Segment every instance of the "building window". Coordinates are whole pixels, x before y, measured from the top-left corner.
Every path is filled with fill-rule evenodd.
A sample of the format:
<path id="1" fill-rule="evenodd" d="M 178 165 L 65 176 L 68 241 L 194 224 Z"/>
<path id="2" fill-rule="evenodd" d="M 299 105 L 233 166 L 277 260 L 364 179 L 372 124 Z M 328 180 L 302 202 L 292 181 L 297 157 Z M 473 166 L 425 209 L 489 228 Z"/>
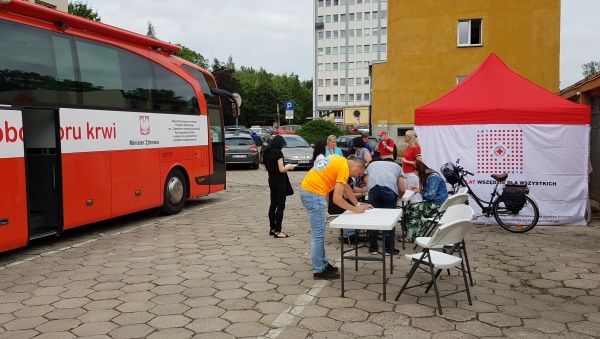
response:
<path id="1" fill-rule="evenodd" d="M 387 50 L 387 44 L 381 44 L 380 47 L 380 51 L 382 52 L 386 52 Z"/>
<path id="2" fill-rule="evenodd" d="M 318 55 L 323 55 L 323 48 L 318 48 Z"/>
<path id="3" fill-rule="evenodd" d="M 372 47 L 372 52 L 378 52 L 379 45 L 377 44 L 373 44 Z"/>
<path id="4" fill-rule="evenodd" d="M 459 20 L 458 25 L 458 46 L 478 46 L 482 45 L 482 19 L 470 19 L 468 20 Z"/>
<path id="5" fill-rule="evenodd" d="M 325 86 L 327 87 L 331 86 L 331 79 L 325 79 Z"/>
<path id="6" fill-rule="evenodd" d="M 376 19 L 380 16 L 378 15 L 379 13 L 377 11 L 373 11 L 375 12 L 372 12 L 372 19 Z"/>
<path id="7" fill-rule="evenodd" d="M 330 102 L 331 100 L 331 95 L 327 95 L 326 94 L 325 99 L 326 102 Z"/>
<path id="8" fill-rule="evenodd" d="M 318 100 L 319 102 L 323 102 L 323 95 L 318 95 Z"/>
<path id="9" fill-rule="evenodd" d="M 333 32 L 333 38 L 338 38 L 338 32 L 339 31 L 335 30 Z"/>
<path id="10" fill-rule="evenodd" d="M 340 94 L 340 101 L 342 101 L 342 102 L 346 100 L 346 94 Z"/>
<path id="11" fill-rule="evenodd" d="M 318 63 L 317 69 L 319 70 L 317 71 L 323 71 L 323 63 Z"/>
<path id="12" fill-rule="evenodd" d="M 334 94 L 333 97 L 333 102 L 338 102 L 338 95 Z"/>
<path id="13" fill-rule="evenodd" d="M 346 62 L 340 62 L 340 69 L 342 70 L 346 70 L 347 64 L 346 66 Z"/>
<path id="14" fill-rule="evenodd" d="M 331 55 L 331 47 L 326 47 L 325 50 L 325 55 Z"/>
<path id="15" fill-rule="evenodd" d="M 349 21 L 353 21 L 355 20 L 355 16 L 354 13 L 350 13 L 349 16 Z"/>
<path id="16" fill-rule="evenodd" d="M 387 27 L 382 27 L 381 30 L 381 35 L 387 35 Z"/>
<path id="17" fill-rule="evenodd" d="M 323 87 L 323 79 L 318 79 L 318 87 Z"/>
<path id="18" fill-rule="evenodd" d="M 361 101 L 362 99 L 362 95 L 359 93 L 356 94 L 356 99 L 357 101 Z"/>
<path id="19" fill-rule="evenodd" d="M 359 84 L 360 86 L 362 82 L 362 78 L 361 77 L 357 77 L 356 80 L 356 82 L 355 82 L 358 87 Z M 357 64 L 357 69 L 359 69 L 359 68 Z M 358 64 L 358 62 L 356 63 Z"/>
<path id="20" fill-rule="evenodd" d="M 348 68 L 349 70 L 353 70 L 354 68 L 354 62 L 349 62 L 348 64 Z"/>
<path id="21" fill-rule="evenodd" d="M 341 78 L 340 81 L 340 86 L 345 86 L 346 82 L 346 79 L 345 78 Z"/>
<path id="22" fill-rule="evenodd" d="M 356 45 L 356 53 L 362 53 L 362 45 Z"/>
<path id="23" fill-rule="evenodd" d="M 348 101 L 354 101 L 354 94 L 348 94 Z"/>
<path id="24" fill-rule="evenodd" d="M 348 53 L 345 51 L 347 51 L 347 47 L 345 46 L 340 46 L 340 54 L 344 55 L 344 54 Z"/>
<path id="25" fill-rule="evenodd" d="M 363 50 L 365 53 L 369 53 L 370 51 L 370 45 L 365 45 L 363 46 Z"/>
<path id="26" fill-rule="evenodd" d="M 457 76 L 457 84 L 461 83 L 467 76 L 461 75 L 463 76 Z"/>
<path id="27" fill-rule="evenodd" d="M 364 80 L 364 84 L 367 85 L 370 83 L 370 79 L 369 77 L 365 77 Z"/>
<path id="28" fill-rule="evenodd" d="M 318 39 L 322 39 L 323 37 L 323 33 L 324 32 L 321 31 L 317 32 L 318 38 Z"/>
<path id="29" fill-rule="evenodd" d="M 339 82 L 340 81 L 336 78 L 337 79 L 333 79 L 333 86 L 338 86 Z"/>
<path id="30" fill-rule="evenodd" d="M 324 0 L 318 0 L 318 7 L 323 7 L 324 5 Z"/>
<path id="31" fill-rule="evenodd" d="M 333 55 L 337 55 L 338 53 L 338 47 L 333 47 L 332 52 Z"/>
<path id="32" fill-rule="evenodd" d="M 362 68 L 362 61 L 356 61 L 356 68 L 357 70 Z"/>
<path id="33" fill-rule="evenodd" d="M 323 23 L 323 18 L 324 20 L 323 16 L 318 16 L 317 19 L 318 24 L 319 23 Z"/>
<path id="34" fill-rule="evenodd" d="M 329 7 L 331 6 L 331 0 L 326 0 L 326 6 Z"/>
<path id="35" fill-rule="evenodd" d="M 364 36 L 366 37 L 370 35 L 370 28 L 364 28 Z"/>
<path id="36" fill-rule="evenodd" d="M 331 37 L 331 31 L 326 31 L 325 33 L 325 37 L 328 39 L 332 38 Z"/>
<path id="37" fill-rule="evenodd" d="M 354 46 L 348 46 L 347 48 L 348 54 L 354 54 Z"/>
<path id="38" fill-rule="evenodd" d="M 356 29 L 356 36 L 358 37 L 362 37 L 362 29 Z"/>
<path id="39" fill-rule="evenodd" d="M 331 23 L 331 15 L 327 15 L 326 17 L 325 15 L 325 22 L 327 23 Z"/>
<path id="40" fill-rule="evenodd" d="M 364 20 L 370 20 L 370 12 L 364 12 Z"/>
<path id="41" fill-rule="evenodd" d="M 349 86 L 353 86 L 354 84 L 354 78 L 348 78 L 348 84 Z"/>
<path id="42" fill-rule="evenodd" d="M 326 63 L 325 66 L 325 70 L 327 71 L 331 71 L 331 63 Z"/>
<path id="43" fill-rule="evenodd" d="M 341 22 L 345 22 L 347 21 L 347 17 L 346 14 L 341 14 L 340 17 Z"/>
<path id="44" fill-rule="evenodd" d="M 363 0 L 356 0 L 356 4 L 362 4 L 363 2 Z"/>
<path id="45" fill-rule="evenodd" d="M 362 14 L 362 12 L 358 12 L 357 14 L 356 12 L 356 19 L 357 21 L 361 21 L 362 19 L 363 12 Z"/>
<path id="46" fill-rule="evenodd" d="M 346 30 L 340 30 L 340 36 L 341 38 L 345 38 L 347 33 Z"/>
<path id="47" fill-rule="evenodd" d="M 338 6 L 338 0 L 333 0 L 333 4 L 334 6 Z"/>
<path id="48" fill-rule="evenodd" d="M 339 21 L 339 19 L 338 14 L 334 14 L 333 17 L 333 22 L 335 23 Z"/>
<path id="49" fill-rule="evenodd" d="M 334 72 L 336 70 L 338 70 L 338 63 L 336 62 L 337 63 L 333 63 L 333 68 Z"/>
<path id="50" fill-rule="evenodd" d="M 363 95 L 363 99 L 364 101 L 368 101 L 370 100 L 370 96 L 369 93 L 364 93 Z"/>
<path id="51" fill-rule="evenodd" d="M 383 10 L 381 13 L 381 18 L 383 19 L 387 18 L 387 10 Z"/>
<path id="52" fill-rule="evenodd" d="M 372 28 L 372 35 L 375 36 L 379 35 L 379 31 L 377 27 L 373 27 L 375 28 Z"/>

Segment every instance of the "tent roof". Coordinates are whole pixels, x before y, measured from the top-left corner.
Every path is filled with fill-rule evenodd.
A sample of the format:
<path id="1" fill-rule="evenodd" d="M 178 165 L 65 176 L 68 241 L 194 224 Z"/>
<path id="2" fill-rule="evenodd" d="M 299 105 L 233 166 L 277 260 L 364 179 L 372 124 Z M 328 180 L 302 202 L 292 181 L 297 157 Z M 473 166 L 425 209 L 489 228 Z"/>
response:
<path id="1" fill-rule="evenodd" d="M 509 124 L 513 123 L 530 124 L 590 124 L 591 116 L 591 107 L 574 103 L 555 94 L 537 85 L 522 77 L 512 70 L 501 61 L 496 54 L 492 53 L 485 62 L 459 84 L 443 96 L 429 104 L 415 109 L 415 125 L 454 125 L 477 124 Z"/>

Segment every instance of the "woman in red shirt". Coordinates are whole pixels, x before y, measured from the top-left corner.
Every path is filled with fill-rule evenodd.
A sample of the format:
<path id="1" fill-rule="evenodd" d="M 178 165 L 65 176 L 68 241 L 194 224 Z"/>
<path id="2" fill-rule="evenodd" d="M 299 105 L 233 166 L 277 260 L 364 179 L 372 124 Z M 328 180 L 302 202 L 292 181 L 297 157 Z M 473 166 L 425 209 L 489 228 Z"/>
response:
<path id="1" fill-rule="evenodd" d="M 415 166 L 417 160 L 422 161 L 421 155 L 421 151 L 416 132 L 413 130 L 408 130 L 405 134 L 405 141 L 408 145 L 403 154 L 401 158 L 402 165 L 402 169 L 404 173 L 406 180 L 406 187 L 414 186 L 418 187 L 419 179 L 417 175 L 413 173 Z M 416 202 L 421 201 L 420 194 L 415 194 L 411 200 L 412 202 Z"/>

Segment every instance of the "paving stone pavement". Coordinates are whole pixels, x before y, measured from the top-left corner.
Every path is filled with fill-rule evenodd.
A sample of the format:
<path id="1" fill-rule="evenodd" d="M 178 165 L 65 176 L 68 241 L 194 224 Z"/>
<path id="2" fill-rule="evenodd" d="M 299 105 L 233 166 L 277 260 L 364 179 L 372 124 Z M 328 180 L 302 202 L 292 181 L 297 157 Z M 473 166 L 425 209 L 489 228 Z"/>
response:
<path id="1" fill-rule="evenodd" d="M 26 248 L 0 254 L 0 338 L 169 338 L 500 338 L 597 338 L 600 334 L 600 223 L 597 218 L 589 227 L 538 227 L 526 234 L 512 234 L 494 226 L 472 228 L 468 234 L 467 244 L 475 285 L 472 289 L 473 304 L 469 305 L 463 292 L 443 299 L 443 315 L 437 315 L 434 295 L 419 289 L 408 290 L 397 303 L 394 299 L 410 266 L 401 256 L 396 256 L 394 274 L 389 275 L 387 302 L 382 301 L 381 264 L 360 262 L 358 271 L 347 269 L 346 298 L 340 298 L 340 281 L 313 281 L 310 260 L 310 228 L 307 216 L 297 193 L 287 199 L 283 229 L 293 236 L 287 240 L 268 237 L 267 213 L 269 197 L 266 174 L 263 170 L 234 169 L 228 172 L 228 187 L 226 191 L 191 201 L 181 214 L 169 217 L 155 217 L 139 214 L 67 232 L 61 237 L 38 240 Z M 339 265 L 338 231 L 327 230 L 326 249 L 329 258 Z M 462 277 L 441 275 L 440 290 L 456 290 L 462 285 Z M 294 171 L 289 175 L 296 188 L 306 172 Z"/>

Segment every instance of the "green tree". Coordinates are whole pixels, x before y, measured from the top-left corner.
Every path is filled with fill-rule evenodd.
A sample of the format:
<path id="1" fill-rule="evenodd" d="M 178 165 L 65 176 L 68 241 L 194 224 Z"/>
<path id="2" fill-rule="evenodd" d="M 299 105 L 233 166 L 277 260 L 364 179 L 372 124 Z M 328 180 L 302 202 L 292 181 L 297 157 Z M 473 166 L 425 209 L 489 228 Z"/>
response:
<path id="1" fill-rule="evenodd" d="M 591 62 L 581 65 L 582 69 L 583 69 L 582 74 L 585 78 L 595 74 L 600 71 L 600 62 L 596 61 L 591 61 Z"/>
<path id="2" fill-rule="evenodd" d="M 242 98 L 241 114 L 238 122 L 245 126 L 248 122 L 244 113 L 244 106 L 246 105 L 246 101 L 244 98 L 244 94 L 243 89 L 239 81 L 234 76 L 234 71 L 226 67 L 226 65 L 222 64 L 216 58 L 213 60 L 212 73 L 217 83 L 218 87 L 233 93 L 237 92 Z M 225 125 L 233 125 L 235 122 L 235 118 L 233 118 L 233 113 L 229 105 L 223 105 Z"/>
<path id="3" fill-rule="evenodd" d="M 312 120 L 312 121 L 304 123 L 300 129 L 296 131 L 296 134 L 301 136 L 310 143 L 313 144 L 318 140 L 326 140 L 329 135 L 333 135 L 340 136 L 342 133 L 338 127 L 332 122 L 327 120 Z"/>
<path id="4" fill-rule="evenodd" d="M 157 39 L 156 32 L 154 25 L 149 21 L 147 21 L 147 31 L 146 35 L 149 37 L 155 38 L 156 40 L 156 37 Z"/>
<path id="5" fill-rule="evenodd" d="M 209 68 L 208 67 L 208 60 L 203 56 L 199 53 L 184 46 L 180 44 L 176 44 L 182 48 L 181 51 L 175 53 L 175 55 L 181 58 L 191 62 L 205 69 Z"/>
<path id="6" fill-rule="evenodd" d="M 74 2 L 69 2 L 68 7 L 68 13 L 90 19 L 91 20 L 99 22 L 102 20 L 98 13 L 89 6 L 87 2 L 84 3 L 80 1 L 76 1 Z"/>

